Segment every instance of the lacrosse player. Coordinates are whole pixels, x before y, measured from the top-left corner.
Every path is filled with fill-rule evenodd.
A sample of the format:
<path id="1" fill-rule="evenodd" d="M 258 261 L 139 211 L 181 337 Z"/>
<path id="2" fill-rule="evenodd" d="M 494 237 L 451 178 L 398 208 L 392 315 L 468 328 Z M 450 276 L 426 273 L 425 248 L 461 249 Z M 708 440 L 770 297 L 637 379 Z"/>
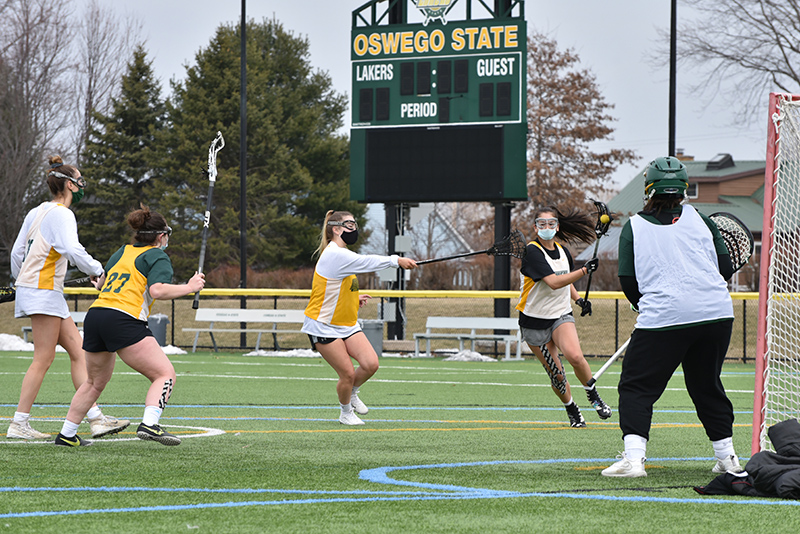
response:
<path id="1" fill-rule="evenodd" d="M 172 392 L 176 377 L 174 367 L 148 328 L 147 320 L 155 299 L 169 300 L 197 292 L 203 288 L 205 282 L 203 273 L 196 273 L 187 284 L 172 284 L 173 270 L 170 258 L 164 251 L 167 247 L 172 230 L 162 215 L 143 207 L 128 214 L 128 224 L 134 231 L 134 245 L 125 245 L 112 255 L 106 266 L 106 273 L 95 284 L 100 293 L 88 311 L 84 323 L 84 346 L 89 377 L 80 387 L 73 398 L 61 431 L 55 439 L 55 445 L 78 447 L 92 444 L 77 435 L 78 424 L 94 401 L 99 397 L 113 374 L 116 352 L 122 361 L 152 382 L 146 395 L 143 419 L 137 430 L 139 439 L 156 441 L 164 445 L 178 445 L 182 440 L 159 427 L 159 420 Z"/>
<path id="2" fill-rule="evenodd" d="M 52 156 L 46 179 L 53 200 L 41 204 L 27 214 L 10 254 L 12 275 L 16 281 L 15 318 L 30 317 L 34 346 L 33 360 L 23 379 L 19 403 L 13 419 L 7 430 L 7 437 L 26 440 L 51 438 L 50 434 L 39 432 L 29 425 L 30 412 L 47 372 L 55 358 L 56 345 L 60 344 L 69 353 L 72 382 L 76 390 L 87 378 L 86 362 L 79 331 L 70 315 L 67 303 L 63 295 L 64 280 L 69 262 L 96 279 L 103 274 L 102 265 L 88 254 L 79 241 L 75 215 L 69 208 L 83 198 L 86 182 L 77 168 L 63 163 L 61 156 Z M 104 415 L 97 405 L 91 404 L 87 407 L 92 436 L 98 437 L 118 432 L 128 426 L 131 422 Z"/>
<path id="3" fill-rule="evenodd" d="M 537 239 L 528 244 L 526 253 L 521 264 L 521 296 L 516 309 L 520 312 L 519 321 L 522 337 L 542 364 L 550 378 L 553 390 L 565 406 L 571 427 L 581 428 L 587 426 L 578 406 L 573 400 L 571 389 L 558 354 L 560 350 L 573 368 L 576 376 L 584 387 L 589 401 L 601 419 L 608 419 L 612 413 L 611 409 L 600 397 L 594 385 L 586 385 L 592 377 L 592 372 L 582 352 L 576 329 L 570 299 L 586 313 L 591 313 L 591 304 L 579 295 L 572 284 L 598 267 L 597 257 L 592 259 L 579 269 L 574 270 L 573 259 L 567 248 L 555 241 L 556 237 L 562 240 L 578 239 L 588 243 L 594 239 L 593 224 L 586 216 L 575 211 L 563 215 L 555 206 L 538 209 L 535 215 Z"/>
<path id="4" fill-rule="evenodd" d="M 618 387 L 620 424 L 623 436 L 624 450 L 617 462 L 602 471 L 602 475 L 613 477 L 646 477 L 644 463 L 654 404 L 662 394 L 677 367 L 682 366 L 686 387 L 717 458 L 713 473 L 742 472 L 732 441 L 734 413 L 720 378 L 721 369 L 730 340 L 734 314 L 726 282 L 734 272 L 727 249 L 716 225 L 690 205 L 683 205 L 688 185 L 688 176 L 684 164 L 675 157 L 660 157 L 650 163 L 645 172 L 645 205 L 643 210 L 629 219 L 622 230 L 619 245 L 619 279 L 625 295 L 639 315 L 625 357 Z"/>
<path id="5" fill-rule="evenodd" d="M 414 269 L 417 263 L 412 259 L 398 256 L 360 255 L 346 248 L 356 243 L 358 238 L 358 225 L 351 213 L 343 211 L 328 211 L 322 226 L 319 246 L 314 255 L 319 258 L 314 271 L 311 296 L 305 312 L 306 317 L 301 331 L 308 334 L 312 346 L 333 368 L 339 377 L 336 388 L 341 408 L 339 423 L 346 425 L 361 425 L 365 424 L 356 414 L 364 415 L 370 410 L 358 397 L 359 387 L 372 377 L 379 367 L 378 356 L 357 322 L 359 308 L 363 306 L 370 297 L 359 293 L 356 275 L 398 266 L 404 269 Z M 351 358 L 358 362 L 359 368 L 355 370 Z"/>

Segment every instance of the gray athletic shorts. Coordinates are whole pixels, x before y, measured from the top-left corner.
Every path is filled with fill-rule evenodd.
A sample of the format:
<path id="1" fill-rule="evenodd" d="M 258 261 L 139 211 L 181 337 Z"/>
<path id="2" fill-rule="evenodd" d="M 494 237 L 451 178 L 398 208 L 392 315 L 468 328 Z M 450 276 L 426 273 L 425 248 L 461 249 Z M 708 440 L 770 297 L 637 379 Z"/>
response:
<path id="1" fill-rule="evenodd" d="M 573 315 L 568 313 L 555 320 L 555 321 L 549 328 L 543 329 L 529 329 L 521 326 L 521 331 L 522 339 L 531 346 L 540 347 L 551 341 L 553 331 L 562 324 L 575 322 Z"/>

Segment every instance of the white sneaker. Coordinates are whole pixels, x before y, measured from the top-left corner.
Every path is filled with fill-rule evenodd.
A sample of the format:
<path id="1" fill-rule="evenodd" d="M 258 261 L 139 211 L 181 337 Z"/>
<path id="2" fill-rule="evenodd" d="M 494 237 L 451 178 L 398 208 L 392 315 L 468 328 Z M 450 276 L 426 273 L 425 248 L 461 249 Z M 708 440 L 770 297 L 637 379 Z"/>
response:
<path id="1" fill-rule="evenodd" d="M 351 397 L 351 404 L 355 412 L 360 415 L 366 415 L 369 411 L 368 407 L 360 400 L 357 394 L 353 394 Z"/>
<path id="2" fill-rule="evenodd" d="M 737 456 L 734 454 L 723 460 L 718 459 L 716 464 L 712 470 L 713 473 L 721 474 L 726 472 L 737 475 L 740 474 L 745 473 L 745 469 L 741 467 Z"/>
<path id="3" fill-rule="evenodd" d="M 601 472 L 602 476 L 615 477 L 623 477 L 630 478 L 643 477 L 647 476 L 644 465 L 647 458 L 642 458 L 639 460 L 628 460 L 624 452 L 616 457 L 618 461 Z"/>
<path id="4" fill-rule="evenodd" d="M 93 419 L 88 419 L 92 434 L 92 438 L 98 438 L 109 435 L 116 434 L 130 425 L 130 420 L 122 420 L 106 415 L 101 415 L 100 417 Z"/>
<path id="5" fill-rule="evenodd" d="M 340 416 L 339 421 L 341 424 L 354 426 L 355 425 L 362 425 L 366 424 L 354 413 L 353 412 L 349 413 L 341 413 Z"/>
<path id="6" fill-rule="evenodd" d="M 36 430 L 31 427 L 29 422 L 21 423 L 14 421 L 12 421 L 9 426 L 7 432 L 7 438 L 26 439 L 26 440 L 37 439 L 45 439 L 52 438 L 50 434 L 43 433 Z"/>

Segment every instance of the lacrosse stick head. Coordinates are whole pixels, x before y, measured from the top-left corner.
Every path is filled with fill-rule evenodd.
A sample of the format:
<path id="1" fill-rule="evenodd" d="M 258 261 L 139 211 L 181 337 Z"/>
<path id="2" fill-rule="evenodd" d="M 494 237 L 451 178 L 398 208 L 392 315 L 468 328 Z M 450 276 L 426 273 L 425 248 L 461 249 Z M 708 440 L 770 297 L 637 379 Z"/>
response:
<path id="1" fill-rule="evenodd" d="M 613 215 L 609 210 L 606 204 L 600 201 L 591 199 L 597 210 L 597 222 L 595 228 L 595 233 L 598 239 L 607 233 L 613 219 Z"/>
<path id="2" fill-rule="evenodd" d="M 523 235 L 521 231 L 515 229 L 507 236 L 493 245 L 486 253 L 490 255 L 501 256 L 512 256 L 520 259 L 524 258 L 526 250 L 526 243 Z"/>
<path id="3" fill-rule="evenodd" d="M 220 131 L 218 131 L 216 136 L 209 146 L 207 176 L 212 183 L 216 180 L 217 172 L 217 166 L 216 162 L 217 154 L 225 145 L 224 139 Z"/>
<path id="4" fill-rule="evenodd" d="M 720 212 L 708 216 L 717 226 L 729 252 L 734 271 L 738 271 L 748 262 L 754 251 L 754 240 L 751 232 L 742 221 L 730 213 Z"/>

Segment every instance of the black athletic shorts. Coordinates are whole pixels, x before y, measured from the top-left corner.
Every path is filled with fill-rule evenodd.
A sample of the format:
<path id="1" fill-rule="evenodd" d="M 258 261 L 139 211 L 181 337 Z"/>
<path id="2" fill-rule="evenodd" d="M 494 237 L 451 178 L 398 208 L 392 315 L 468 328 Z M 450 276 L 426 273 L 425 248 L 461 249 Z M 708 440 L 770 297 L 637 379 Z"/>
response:
<path id="1" fill-rule="evenodd" d="M 88 352 L 115 352 L 120 349 L 130 346 L 153 334 L 148 327 L 147 322 L 136 319 L 125 313 L 115 309 L 107 308 L 89 308 L 84 321 L 84 332 L 83 349 Z"/>
<path id="2" fill-rule="evenodd" d="M 316 344 L 328 344 L 338 339 L 347 339 L 353 335 L 354 335 L 362 330 L 358 330 L 360 331 L 355 332 L 349 336 L 342 338 L 326 338 L 322 337 L 314 336 L 310 334 L 307 334 L 311 344 L 312 350 L 316 350 Z"/>

